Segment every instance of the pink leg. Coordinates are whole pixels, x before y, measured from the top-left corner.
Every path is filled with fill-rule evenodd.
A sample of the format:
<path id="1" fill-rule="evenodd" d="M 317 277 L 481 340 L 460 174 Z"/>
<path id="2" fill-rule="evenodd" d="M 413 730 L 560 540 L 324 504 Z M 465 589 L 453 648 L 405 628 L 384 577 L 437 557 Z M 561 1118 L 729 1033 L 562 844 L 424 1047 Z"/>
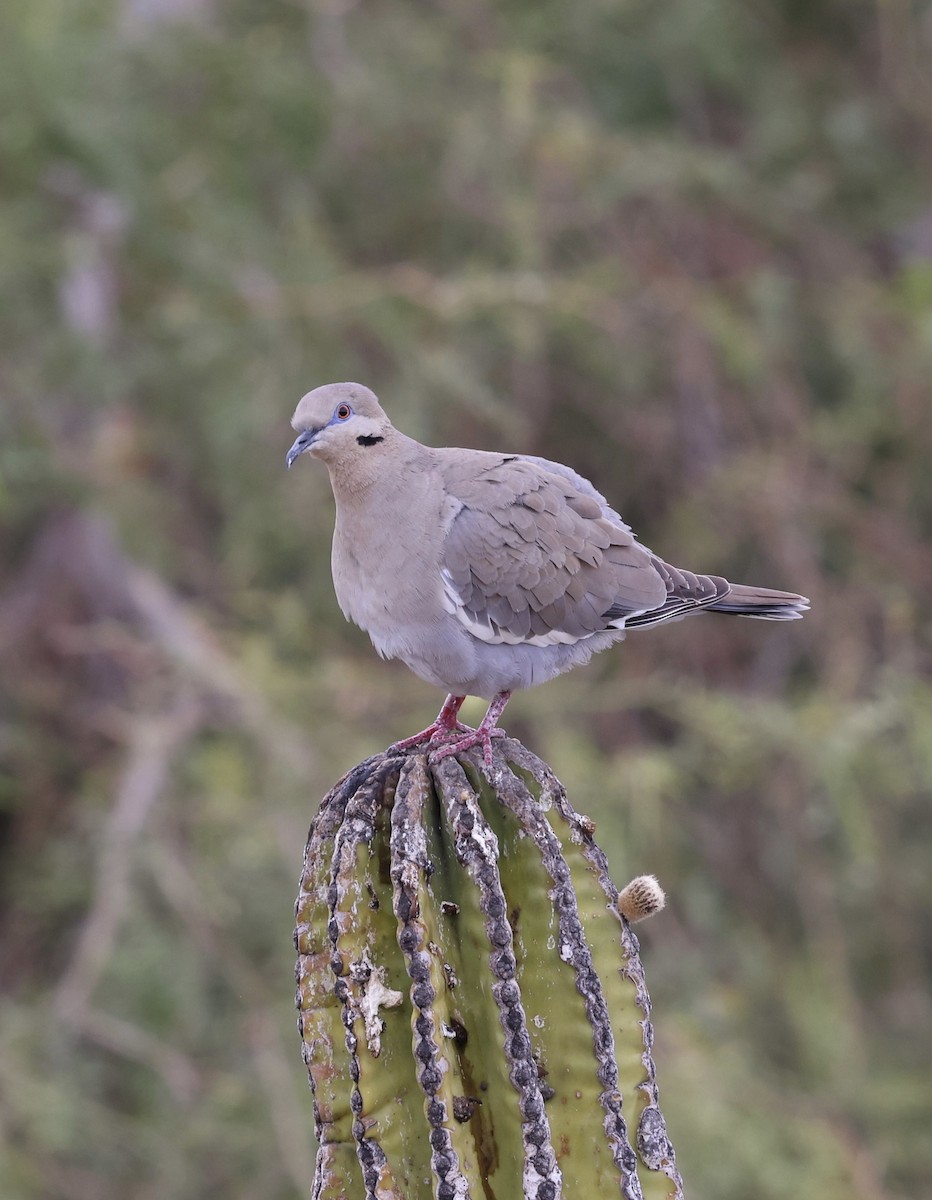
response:
<path id="1" fill-rule="evenodd" d="M 447 736 L 458 731 L 472 732 L 468 727 L 457 721 L 457 714 L 466 697 L 449 694 L 446 699 L 438 715 L 432 724 L 420 732 L 403 739 L 395 743 L 390 747 L 391 751 L 407 750 L 442 735 Z"/>
<path id="2" fill-rule="evenodd" d="M 487 768 L 491 770 L 491 739 L 497 736 L 505 736 L 505 732 L 497 727 L 497 723 L 511 695 L 511 691 L 504 691 L 497 694 L 490 704 L 486 714 L 479 726 L 474 730 L 466 730 L 460 736 L 450 740 L 431 755 L 433 761 L 438 762 L 445 758 L 477 745 L 482 745 L 484 760 Z"/>

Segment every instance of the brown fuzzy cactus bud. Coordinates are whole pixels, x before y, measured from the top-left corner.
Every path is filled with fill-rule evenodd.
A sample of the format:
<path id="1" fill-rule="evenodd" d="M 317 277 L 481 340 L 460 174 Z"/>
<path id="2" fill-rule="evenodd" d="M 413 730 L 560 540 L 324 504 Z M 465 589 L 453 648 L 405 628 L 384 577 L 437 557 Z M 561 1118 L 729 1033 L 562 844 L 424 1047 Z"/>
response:
<path id="1" fill-rule="evenodd" d="M 587 819 L 576 814 L 549 768 L 513 739 L 497 739 L 491 774 L 473 750 L 431 766 L 425 754 L 381 754 L 355 767 L 326 797 L 311 827 L 296 910 L 297 1001 L 304 1056 L 314 1093 L 319 1146 L 313 1200 L 481 1200 L 492 1195 L 507 1200 L 592 1200 L 597 1196 L 678 1200 L 683 1189 L 657 1100 L 650 1004 L 635 938 L 628 923 L 662 907 L 662 892 L 638 879 L 619 897 Z"/>
<path id="2" fill-rule="evenodd" d="M 665 895 L 657 879 L 651 875 L 641 875 L 630 881 L 618 895 L 618 907 L 621 914 L 631 923 L 636 923 L 662 910 L 665 905 Z"/>

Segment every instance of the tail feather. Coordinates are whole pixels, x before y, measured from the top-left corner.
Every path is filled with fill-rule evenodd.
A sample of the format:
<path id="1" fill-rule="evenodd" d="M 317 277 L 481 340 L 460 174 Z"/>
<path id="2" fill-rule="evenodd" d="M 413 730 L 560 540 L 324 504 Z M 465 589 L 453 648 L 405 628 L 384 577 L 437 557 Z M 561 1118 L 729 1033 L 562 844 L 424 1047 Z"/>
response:
<path id="1" fill-rule="evenodd" d="M 605 615 L 606 621 L 618 620 L 618 626 L 627 629 L 641 628 L 678 620 L 697 611 L 713 611 L 765 620 L 798 620 L 809 607 L 809 599 L 798 594 L 760 587 L 731 583 L 719 576 L 697 574 L 671 565 L 653 555 L 650 562 L 666 584 L 667 599 L 655 609 L 630 614 L 630 609 L 622 605 L 612 606 Z"/>
<path id="2" fill-rule="evenodd" d="M 764 620 L 793 620 L 801 618 L 810 605 L 808 598 L 793 593 L 748 585 L 730 584 L 728 592 L 720 599 L 706 606 L 706 610 L 732 614 Z"/>

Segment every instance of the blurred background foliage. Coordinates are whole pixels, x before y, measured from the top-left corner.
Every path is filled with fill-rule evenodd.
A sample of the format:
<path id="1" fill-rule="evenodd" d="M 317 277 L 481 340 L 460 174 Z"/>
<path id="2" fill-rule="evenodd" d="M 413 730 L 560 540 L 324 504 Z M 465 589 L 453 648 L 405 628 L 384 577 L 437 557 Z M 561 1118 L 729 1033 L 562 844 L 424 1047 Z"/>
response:
<path id="1" fill-rule="evenodd" d="M 292 1013 L 291 908 L 309 816 L 332 781 L 355 761 L 426 722 L 441 700 L 344 624 L 332 596 L 328 560 L 332 507 L 325 472 L 305 460 L 287 477 L 288 416 L 302 391 L 336 378 L 373 385 L 402 429 L 426 441 L 522 450 L 570 461 L 609 495 L 645 541 L 675 562 L 810 594 L 812 614 L 788 628 L 708 617 L 636 637 L 582 671 L 512 702 L 507 726 L 548 759 L 597 826 L 618 878 L 654 870 L 670 891 L 670 907 L 642 936 L 655 1003 L 662 1096 L 690 1196 L 707 1200 L 905 1200 L 932 1193 L 932 649 L 928 613 L 932 579 L 932 7 L 907 0 L 535 0 L 82 0 L 8 0 L 0 17 L 0 762 L 0 1193 L 9 1200 L 284 1199 L 305 1194 L 313 1171 L 312 1116 Z"/>

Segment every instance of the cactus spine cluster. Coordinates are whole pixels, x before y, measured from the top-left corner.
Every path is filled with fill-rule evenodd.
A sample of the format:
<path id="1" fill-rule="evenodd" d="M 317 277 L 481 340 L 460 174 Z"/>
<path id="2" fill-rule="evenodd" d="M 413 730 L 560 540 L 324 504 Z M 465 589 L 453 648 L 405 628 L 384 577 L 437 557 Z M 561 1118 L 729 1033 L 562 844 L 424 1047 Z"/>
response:
<path id="1" fill-rule="evenodd" d="M 620 900 L 588 820 L 575 812 L 549 768 L 514 740 L 497 739 L 490 773 L 474 751 L 431 765 L 425 754 L 380 754 L 351 770 L 326 797 L 310 829 L 296 911 L 297 1001 L 304 1056 L 314 1094 L 319 1147 L 313 1200 L 585 1200 L 614 1195 L 630 1200 L 678 1200 L 683 1190 L 657 1098 L 648 994 L 628 916 L 648 912 L 658 896 L 642 884 Z"/>

